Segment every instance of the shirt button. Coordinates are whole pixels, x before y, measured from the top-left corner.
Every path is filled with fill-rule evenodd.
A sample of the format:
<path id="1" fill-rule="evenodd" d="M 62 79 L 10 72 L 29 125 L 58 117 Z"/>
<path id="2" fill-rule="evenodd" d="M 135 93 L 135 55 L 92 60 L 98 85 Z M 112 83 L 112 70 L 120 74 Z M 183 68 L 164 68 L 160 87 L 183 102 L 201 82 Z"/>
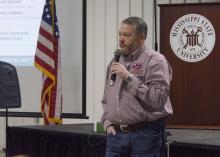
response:
<path id="1" fill-rule="evenodd" d="M 116 96 L 117 100 L 119 97 L 120 96 Z"/>
<path id="2" fill-rule="evenodd" d="M 116 110 L 119 111 L 119 108 L 117 106 Z"/>
<path id="3" fill-rule="evenodd" d="M 128 66 L 129 66 L 129 63 L 125 64 Z"/>
<path id="4" fill-rule="evenodd" d="M 122 122 L 121 118 L 119 121 Z"/>

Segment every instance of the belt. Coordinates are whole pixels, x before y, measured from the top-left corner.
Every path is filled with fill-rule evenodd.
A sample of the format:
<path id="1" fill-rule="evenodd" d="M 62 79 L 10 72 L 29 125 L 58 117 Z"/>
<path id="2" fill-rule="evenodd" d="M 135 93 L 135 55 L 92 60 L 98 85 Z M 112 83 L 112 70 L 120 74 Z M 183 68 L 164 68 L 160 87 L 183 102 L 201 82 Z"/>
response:
<path id="1" fill-rule="evenodd" d="M 163 121 L 165 120 L 163 118 L 155 121 L 145 121 L 133 124 L 125 125 L 113 125 L 113 127 L 117 130 L 121 131 L 122 132 L 126 132 L 124 133 L 130 132 L 137 131 L 145 127 L 150 126 L 157 125 Z"/>

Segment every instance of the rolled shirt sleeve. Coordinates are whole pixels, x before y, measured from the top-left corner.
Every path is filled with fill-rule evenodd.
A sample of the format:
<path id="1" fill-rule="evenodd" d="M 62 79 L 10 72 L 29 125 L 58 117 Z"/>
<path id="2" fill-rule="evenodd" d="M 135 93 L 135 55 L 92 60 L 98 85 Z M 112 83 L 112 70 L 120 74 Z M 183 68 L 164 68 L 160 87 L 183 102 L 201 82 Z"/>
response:
<path id="1" fill-rule="evenodd" d="M 171 105 L 169 96 L 170 90 L 170 82 L 172 78 L 172 70 L 170 66 L 165 57 L 161 54 L 152 50 L 147 49 L 144 47 L 139 50 L 130 58 L 120 57 L 119 63 L 126 67 L 129 72 L 133 75 L 133 79 L 125 81 L 117 75 L 114 86 L 110 86 L 109 84 L 111 76 L 110 75 L 110 67 L 112 62 L 111 61 L 107 69 L 106 79 L 102 102 L 103 109 L 104 111 L 101 118 L 101 121 L 105 129 L 110 125 L 115 124 L 133 124 L 142 121 L 153 121 L 162 117 L 172 114 L 173 110 Z"/>
<path id="2" fill-rule="evenodd" d="M 162 110 L 166 102 L 169 95 L 170 87 L 170 83 L 171 79 L 169 74 L 173 71 L 171 69 L 166 62 L 165 64 L 165 61 L 167 60 L 163 60 L 153 59 L 149 62 L 147 70 L 149 71 L 146 74 L 144 82 L 140 80 L 135 76 L 133 77 L 132 81 L 129 81 L 128 84 L 130 88 L 130 92 L 136 97 L 140 99 L 146 105 L 151 108 L 155 111 L 159 111 Z"/>

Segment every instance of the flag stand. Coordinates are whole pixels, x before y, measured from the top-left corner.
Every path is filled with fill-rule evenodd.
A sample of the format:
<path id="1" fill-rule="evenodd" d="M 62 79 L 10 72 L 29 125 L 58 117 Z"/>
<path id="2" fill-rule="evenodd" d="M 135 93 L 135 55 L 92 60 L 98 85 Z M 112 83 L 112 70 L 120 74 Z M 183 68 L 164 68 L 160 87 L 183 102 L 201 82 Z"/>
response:
<path id="1" fill-rule="evenodd" d="M 3 148 L 4 153 L 5 151 L 5 156 L 8 157 L 7 146 L 8 144 L 7 139 L 7 135 L 8 121 L 8 107 L 6 107 L 5 118 L 5 132 L 6 136 L 5 139 L 6 143 L 5 148 Z"/>

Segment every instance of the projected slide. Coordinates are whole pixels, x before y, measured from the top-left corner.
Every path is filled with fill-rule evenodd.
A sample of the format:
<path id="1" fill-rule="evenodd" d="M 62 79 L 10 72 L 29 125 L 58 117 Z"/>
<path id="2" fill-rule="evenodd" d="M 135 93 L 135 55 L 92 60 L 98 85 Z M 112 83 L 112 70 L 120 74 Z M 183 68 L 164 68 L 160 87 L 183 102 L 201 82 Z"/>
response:
<path id="1" fill-rule="evenodd" d="M 39 27 L 43 9 L 43 6 L 46 0 L 0 0 L 0 60 L 5 61 L 17 66 L 33 66 L 34 56 L 36 48 L 36 44 L 38 35 Z"/>

